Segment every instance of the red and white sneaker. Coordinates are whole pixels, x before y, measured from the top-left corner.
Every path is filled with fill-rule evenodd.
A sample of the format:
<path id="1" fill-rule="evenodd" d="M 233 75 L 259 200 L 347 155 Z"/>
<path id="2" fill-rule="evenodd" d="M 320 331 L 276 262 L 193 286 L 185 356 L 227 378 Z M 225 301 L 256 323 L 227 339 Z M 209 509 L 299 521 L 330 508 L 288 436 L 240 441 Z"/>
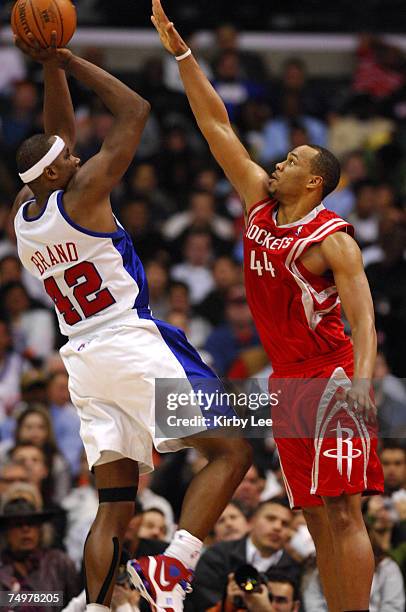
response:
<path id="1" fill-rule="evenodd" d="M 192 591 L 190 583 L 193 578 L 193 572 L 189 570 L 177 559 L 163 555 L 143 557 L 138 560 L 134 559 L 127 562 L 127 571 L 133 585 L 149 603 L 153 609 L 159 612 L 183 612 L 183 602 L 187 593 Z"/>

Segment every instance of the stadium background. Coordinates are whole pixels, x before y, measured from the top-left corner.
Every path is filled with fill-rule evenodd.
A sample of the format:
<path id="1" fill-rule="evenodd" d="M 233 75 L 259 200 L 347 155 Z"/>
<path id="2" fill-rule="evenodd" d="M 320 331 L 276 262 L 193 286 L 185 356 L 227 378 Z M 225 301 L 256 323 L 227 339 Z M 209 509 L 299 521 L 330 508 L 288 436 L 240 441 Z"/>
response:
<path id="1" fill-rule="evenodd" d="M 209 7 L 199 0 L 181 3 L 168 0 L 164 7 L 188 40 L 227 107 L 233 124 L 253 157 L 270 170 L 293 147 L 310 141 L 329 147 L 342 162 L 342 178 L 337 190 L 324 203 L 354 224 L 374 299 L 379 345 L 375 384 L 382 425 L 391 439 L 381 442 L 387 456 L 398 458 L 397 476 L 387 475 L 385 499 L 365 505 L 366 516 L 385 554 L 393 549 L 404 575 L 406 566 L 406 462 L 405 458 L 406 404 L 404 347 L 406 343 L 406 86 L 406 14 L 400 1 L 326 2 L 290 3 L 243 0 L 233 6 L 221 1 Z M 243 218 L 238 198 L 212 159 L 197 129 L 180 85 L 174 60 L 162 51 L 156 33 L 149 24 L 150 2 L 77 0 L 79 28 L 70 47 L 118 76 L 152 103 L 152 114 L 133 164 L 111 197 L 114 211 L 129 231 L 149 277 L 153 314 L 183 328 L 190 339 L 221 376 L 240 378 L 266 376 L 270 370 L 245 303 L 241 272 Z M 49 542 L 67 551 L 79 570 L 83 540 L 96 508 L 95 492 L 81 454 L 77 417 L 69 401 L 66 376 L 56 351 L 63 342 L 46 294 L 22 270 L 17 258 L 12 225 L 7 216 L 19 186 L 14 163 L 16 149 L 24 138 L 42 130 L 41 67 L 26 61 L 12 45 L 8 21 L 11 3 L 1 3 L 0 71 L 0 458 L 1 508 L 19 494 L 18 483 L 24 480 L 43 495 L 34 497 L 36 506 L 65 508 L 54 520 Z M 158 470 L 143 482 L 140 500 L 144 508 L 157 507 L 164 511 L 166 533 L 159 527 L 145 535 L 167 539 L 178 517 L 184 488 L 203 461 L 193 453 L 182 453 L 176 457 L 156 458 Z M 253 441 L 256 467 L 251 470 L 238 497 L 247 513 L 256 510 L 246 501 L 284 496 L 274 445 L 270 436 Z M 74 81 L 70 82 L 77 120 L 77 151 L 83 162 L 96 152 L 112 121 L 95 97 Z M 54 430 L 43 439 L 25 425 L 27 407 Z M 14 449 L 16 442 L 33 441 L 45 450 L 44 456 L 26 446 Z M 312 554 L 302 552 L 306 577 L 312 569 Z M 370 607 L 374 610 L 402 610 L 400 595 L 390 608 Z M 295 517 L 290 536 L 300 533 L 300 516 Z M 2 543 L 3 568 L 8 561 L 6 545 Z M 45 464 L 42 471 L 34 466 L 36 460 Z M 16 433 L 16 418 L 23 415 Z"/>

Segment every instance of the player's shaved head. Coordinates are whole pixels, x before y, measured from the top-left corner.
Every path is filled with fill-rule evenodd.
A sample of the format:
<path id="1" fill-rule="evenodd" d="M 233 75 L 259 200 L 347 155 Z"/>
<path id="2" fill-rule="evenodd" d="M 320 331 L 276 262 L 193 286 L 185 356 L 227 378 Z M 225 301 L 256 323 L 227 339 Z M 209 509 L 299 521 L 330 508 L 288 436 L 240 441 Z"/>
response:
<path id="1" fill-rule="evenodd" d="M 323 185 L 322 198 L 324 198 L 337 187 L 340 177 L 341 170 L 340 165 L 337 159 L 330 151 L 323 147 L 311 144 L 309 147 L 318 152 L 311 161 L 311 170 L 313 174 L 321 176 L 323 179 Z"/>
<path id="2" fill-rule="evenodd" d="M 16 155 L 16 160 L 17 168 L 19 173 L 24 173 L 37 163 L 41 159 L 43 158 L 53 145 L 54 137 L 44 134 L 37 134 L 25 140 L 20 146 Z"/>

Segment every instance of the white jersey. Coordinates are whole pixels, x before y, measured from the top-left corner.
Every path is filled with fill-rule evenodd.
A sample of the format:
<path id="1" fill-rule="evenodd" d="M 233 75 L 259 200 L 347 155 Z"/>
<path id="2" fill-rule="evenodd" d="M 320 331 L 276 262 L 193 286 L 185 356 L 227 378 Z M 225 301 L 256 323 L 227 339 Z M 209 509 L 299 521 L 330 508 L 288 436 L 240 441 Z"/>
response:
<path id="1" fill-rule="evenodd" d="M 96 232 L 80 227 L 66 213 L 63 203 L 63 189 L 51 194 L 40 215 L 31 218 L 27 217 L 27 209 L 31 200 L 20 207 L 15 219 L 18 254 L 25 268 L 44 283 L 45 290 L 54 302 L 62 335 L 71 336 L 81 334 L 122 314 L 131 311 L 140 318 L 150 318 L 148 289 L 144 269 L 134 249 L 131 238 L 121 225 L 117 222 L 117 231 L 110 233 Z"/>

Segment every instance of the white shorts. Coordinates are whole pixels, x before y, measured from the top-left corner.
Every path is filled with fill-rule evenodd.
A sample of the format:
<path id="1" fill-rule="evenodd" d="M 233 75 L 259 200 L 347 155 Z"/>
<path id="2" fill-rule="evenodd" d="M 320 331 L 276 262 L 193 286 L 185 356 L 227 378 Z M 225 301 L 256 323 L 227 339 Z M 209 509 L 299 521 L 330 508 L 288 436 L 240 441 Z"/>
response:
<path id="1" fill-rule="evenodd" d="M 138 462 L 141 474 L 153 471 L 152 451 L 154 446 L 160 452 L 176 451 L 187 446 L 182 439 L 155 437 L 155 378 L 166 378 L 187 379 L 190 375 L 216 379 L 214 374 L 188 342 L 183 332 L 164 322 L 151 319 L 141 319 L 129 313 L 119 320 L 79 337 L 73 337 L 61 348 L 60 353 L 69 375 L 69 389 L 72 400 L 78 411 L 81 422 L 80 434 L 86 451 L 89 467 L 93 467 L 99 460 L 103 451 L 109 451 L 113 457 L 122 456 Z"/>

